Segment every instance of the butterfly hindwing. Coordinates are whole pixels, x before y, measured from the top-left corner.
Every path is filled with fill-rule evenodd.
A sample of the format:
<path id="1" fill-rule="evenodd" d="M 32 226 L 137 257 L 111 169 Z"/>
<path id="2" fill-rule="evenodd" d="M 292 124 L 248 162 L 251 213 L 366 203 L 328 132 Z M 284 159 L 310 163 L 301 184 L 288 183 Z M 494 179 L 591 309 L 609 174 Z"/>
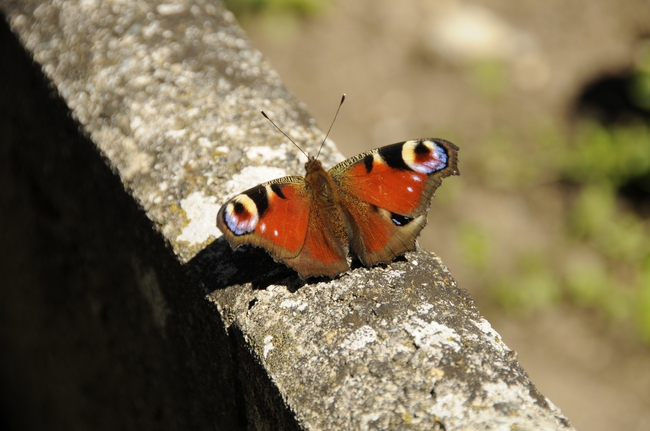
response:
<path id="1" fill-rule="evenodd" d="M 341 203 L 350 233 L 350 248 L 367 267 L 380 262 L 388 262 L 407 251 L 415 250 L 415 240 L 426 223 L 427 213 L 436 190 L 444 177 L 458 174 L 457 161 L 458 147 L 444 140 L 422 139 L 398 143 L 367 152 L 338 164 L 329 171 L 334 181 L 338 185 Z"/>
<path id="2" fill-rule="evenodd" d="M 308 277 L 321 275 L 333 277 L 350 269 L 347 259 L 348 251 L 347 237 L 342 237 L 330 229 L 329 223 L 323 221 L 330 215 L 323 208 L 319 207 L 312 202 L 312 206 L 304 243 L 301 252 L 293 258 L 284 259 L 283 262 L 297 271 L 303 279 Z"/>
<path id="3" fill-rule="evenodd" d="M 387 263 L 407 251 L 415 250 L 415 239 L 426 224 L 426 214 L 411 218 L 396 215 L 387 210 L 368 203 L 351 196 L 342 199 L 346 204 L 345 211 L 350 228 L 350 249 L 360 260 L 367 267 L 383 262 Z"/>

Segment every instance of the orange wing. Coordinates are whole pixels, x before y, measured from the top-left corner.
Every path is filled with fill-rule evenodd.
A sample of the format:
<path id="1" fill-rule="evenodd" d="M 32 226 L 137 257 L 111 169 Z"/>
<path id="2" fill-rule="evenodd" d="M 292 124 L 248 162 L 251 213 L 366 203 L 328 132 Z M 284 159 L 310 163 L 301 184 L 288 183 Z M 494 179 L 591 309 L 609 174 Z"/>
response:
<path id="1" fill-rule="evenodd" d="M 427 214 L 435 191 L 445 176 L 458 175 L 458 148 L 452 143 L 437 139 L 421 139 L 394 144 L 364 153 L 341 163 L 330 170 L 330 174 L 339 188 L 340 199 L 348 228 L 351 233 L 350 248 L 367 267 L 382 262 L 389 262 L 406 251 L 415 250 L 417 237 L 427 221 Z"/>
<path id="2" fill-rule="evenodd" d="M 323 226 L 322 217 L 326 217 L 321 209 L 314 206 L 303 177 L 283 177 L 254 187 L 234 197 L 223 205 L 217 214 L 217 225 L 234 249 L 246 243 L 265 248 L 276 261 L 282 262 L 296 270 L 302 278 L 318 275 L 334 276 L 349 269 L 347 261 L 347 248 L 336 236 L 329 233 L 327 226 Z"/>

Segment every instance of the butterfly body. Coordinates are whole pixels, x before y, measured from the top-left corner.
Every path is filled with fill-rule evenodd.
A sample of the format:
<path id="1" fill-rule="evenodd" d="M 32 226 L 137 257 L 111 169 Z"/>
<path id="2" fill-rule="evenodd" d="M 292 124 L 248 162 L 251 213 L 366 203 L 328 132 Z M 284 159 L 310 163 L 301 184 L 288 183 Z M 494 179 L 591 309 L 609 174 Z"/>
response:
<path id="1" fill-rule="evenodd" d="M 415 250 L 417 237 L 426 223 L 427 213 L 436 189 L 444 177 L 458 174 L 458 148 L 452 143 L 438 139 L 419 139 L 390 145 L 364 153 L 344 161 L 325 172 L 319 160 L 310 157 L 305 165 L 305 177 L 292 176 L 284 177 L 258 185 L 232 198 L 221 207 L 217 216 L 217 225 L 234 249 L 245 243 L 263 247 L 277 260 L 295 269 L 302 278 L 321 275 L 332 277 L 349 270 L 348 255 L 353 253 L 366 266 L 389 262 L 405 252 Z"/>

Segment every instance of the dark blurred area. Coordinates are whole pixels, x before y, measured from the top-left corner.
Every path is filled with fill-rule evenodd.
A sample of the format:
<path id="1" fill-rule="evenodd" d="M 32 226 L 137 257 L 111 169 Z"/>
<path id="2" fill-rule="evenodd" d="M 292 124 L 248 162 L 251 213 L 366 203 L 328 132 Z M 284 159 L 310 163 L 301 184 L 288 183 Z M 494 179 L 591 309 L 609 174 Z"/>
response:
<path id="1" fill-rule="evenodd" d="M 0 271 L 3 280 L 0 286 L 0 430 L 218 429 L 245 429 L 245 421 L 234 385 L 236 376 L 223 323 L 215 319 L 212 307 L 204 298 L 205 293 L 185 284 L 186 273 L 137 203 L 124 192 L 124 185 L 70 114 L 68 107 L 10 30 L 4 15 L 0 14 L 0 245 Z M 174 302 L 165 302 L 173 294 Z"/>

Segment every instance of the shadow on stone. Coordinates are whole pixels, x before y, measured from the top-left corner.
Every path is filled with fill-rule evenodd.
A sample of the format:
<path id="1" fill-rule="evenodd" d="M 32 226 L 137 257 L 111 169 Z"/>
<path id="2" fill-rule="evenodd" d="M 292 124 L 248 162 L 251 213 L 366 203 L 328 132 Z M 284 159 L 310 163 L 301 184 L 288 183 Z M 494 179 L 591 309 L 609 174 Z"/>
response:
<path id="1" fill-rule="evenodd" d="M 211 244 L 200 252 L 186 264 L 189 274 L 198 281 L 207 293 L 234 285 L 251 284 L 254 290 L 266 289 L 269 285 L 285 285 L 290 291 L 295 291 L 305 284 L 295 271 L 281 263 L 275 262 L 271 256 L 261 248 L 250 246 L 243 246 L 236 250 L 232 250 L 226 240 L 222 237 Z"/>
<path id="2" fill-rule="evenodd" d="M 226 288 L 230 286 L 250 283 L 253 290 L 262 290 L 272 285 L 286 286 L 289 291 L 294 292 L 304 286 L 332 280 L 328 277 L 312 277 L 303 281 L 294 270 L 281 263 L 277 262 L 262 248 L 251 246 L 243 246 L 233 251 L 227 241 L 222 237 L 215 241 L 200 252 L 185 265 L 190 275 L 201 284 L 207 293 Z M 363 264 L 354 256 L 351 263 L 351 270 L 362 268 Z M 402 255 L 395 258 L 393 262 L 406 262 L 406 258 Z M 380 264 L 376 267 L 386 268 L 387 264 Z M 344 273 L 334 278 L 340 278 Z"/>

